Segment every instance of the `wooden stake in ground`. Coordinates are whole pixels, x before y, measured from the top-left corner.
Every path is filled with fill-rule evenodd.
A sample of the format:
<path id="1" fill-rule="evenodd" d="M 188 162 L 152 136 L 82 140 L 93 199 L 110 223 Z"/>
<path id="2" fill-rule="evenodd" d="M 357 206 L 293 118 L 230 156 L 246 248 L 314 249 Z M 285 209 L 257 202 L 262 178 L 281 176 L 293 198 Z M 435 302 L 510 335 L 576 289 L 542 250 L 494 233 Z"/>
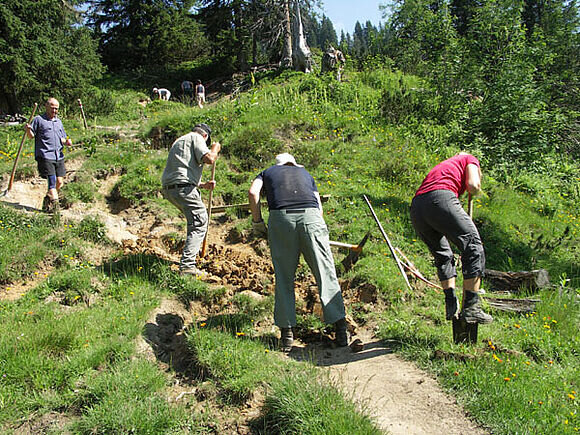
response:
<path id="1" fill-rule="evenodd" d="M 379 220 L 374 211 L 371 204 L 365 194 L 363 196 L 382 234 L 384 238 L 387 243 L 391 253 L 395 260 L 400 272 L 404 279 L 409 290 L 413 290 L 411 286 L 402 265 L 397 256 L 393 246 L 390 241 Z"/>
<path id="2" fill-rule="evenodd" d="M 86 129 L 87 131 L 88 127 L 84 111 L 81 99 L 79 99 L 77 100 L 79 105 L 82 118 L 84 127 L 85 131 Z"/>
<path id="3" fill-rule="evenodd" d="M 213 189 L 211 189 L 209 194 L 208 207 L 208 229 L 207 229 L 205 237 L 203 241 L 202 248 L 200 253 L 200 257 L 203 258 L 204 257 L 206 252 L 207 238 L 209 231 L 209 225 L 211 217 L 212 205 Z M 215 174 L 216 162 L 214 161 L 211 171 L 211 181 L 215 181 Z"/>
<path id="4" fill-rule="evenodd" d="M 26 130 L 25 130 L 17 153 L 9 180 L 7 189 L 3 192 L 2 196 L 6 195 L 11 189 L 13 185 L 14 178 L 17 165 L 23 146 L 25 140 L 27 135 Z M 33 107 L 33 110 L 28 120 L 27 124 L 31 123 L 34 117 L 38 105 L 36 102 Z"/>

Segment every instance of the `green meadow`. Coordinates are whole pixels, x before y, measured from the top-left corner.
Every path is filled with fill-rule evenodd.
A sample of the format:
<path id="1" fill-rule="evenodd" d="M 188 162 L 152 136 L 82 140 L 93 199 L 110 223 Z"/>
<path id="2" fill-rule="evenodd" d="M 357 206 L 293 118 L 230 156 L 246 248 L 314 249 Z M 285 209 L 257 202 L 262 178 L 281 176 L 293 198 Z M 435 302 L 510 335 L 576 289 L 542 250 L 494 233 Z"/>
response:
<path id="1" fill-rule="evenodd" d="M 65 127 L 74 144 L 66 158 L 79 164 L 74 177 L 62 190 L 68 204 L 89 203 L 101 198 L 96 181 L 105 174 L 118 175 L 113 191 L 133 208 L 156 214 L 161 220 L 178 214 L 158 193 L 168 145 L 198 122 L 210 124 L 223 149 L 217 164 L 215 199 L 223 204 L 245 203 L 251 180 L 281 152 L 290 152 L 315 178 L 321 195 L 331 195 L 323 210 L 332 240 L 356 244 L 370 230 L 371 236 L 358 263 L 347 273 L 338 267 L 342 280 L 376 286 L 381 309 L 370 310 L 354 304 L 346 309 L 357 322 L 377 325 L 377 336 L 400 354 L 436 376 L 442 388 L 456 397 L 478 424 L 497 434 L 576 433 L 580 430 L 578 407 L 580 388 L 580 243 L 580 167 L 571 154 L 555 150 L 518 164 L 478 140 L 467 141 L 467 121 L 439 122 L 434 115 L 441 107 L 440 98 L 422 78 L 401 73 L 383 64 L 358 71 L 348 68 L 343 83 L 323 75 L 273 71 L 245 76 L 249 88 L 233 99 L 225 95 L 200 110 L 178 102 L 155 101 L 143 108 L 136 101 L 146 94 L 123 87 L 125 83 L 109 75 L 99 85 L 108 95 L 111 114 L 90 116 L 88 130 L 83 129 L 78 115 L 65 111 L 70 102 L 62 101 Z M 262 397 L 258 416 L 246 423 L 254 433 L 353 434 L 381 433 L 370 418 L 310 363 L 285 360 L 278 354 L 275 336 L 257 331 L 255 321 L 273 316 L 271 301 L 259 305 L 239 297 L 224 316 L 208 319 L 194 319 L 185 336 L 191 359 L 189 371 L 197 393 L 186 401 L 169 401 L 177 373 L 143 356 L 137 345 L 150 315 L 163 298 L 175 298 L 186 306 L 193 302 L 211 304 L 223 300 L 225 289 L 177 275 L 165 260 L 149 255 L 126 254 L 106 237 L 103 221 L 89 215 L 77 223 L 1 204 L 0 209 L 0 292 L 17 292 L 23 282 L 33 283 L 21 296 L 0 300 L 0 428 L 8 434 L 52 414 L 56 423 L 44 427 L 47 433 L 113 434 L 229 433 L 248 399 Z M 492 325 L 480 327 L 477 344 L 453 344 L 450 324 L 444 320 L 443 294 L 416 281 L 408 290 L 362 196 L 367 195 L 391 241 L 433 282 L 437 276 L 426 246 L 416 238 L 407 210 L 416 189 L 432 166 L 462 150 L 475 154 L 482 161 L 483 193 L 475 199 L 474 220 L 485 244 L 487 268 L 503 271 L 547 269 L 552 285 L 536 293 L 524 288 L 513 296 L 539 298 L 534 311 L 522 315 L 484 307 L 495 317 Z M 0 128 L 0 173 L 9 175 L 22 135 L 21 126 Z M 26 141 L 15 179 L 25 180 L 36 174 L 32 141 Z M 250 231 L 250 217 L 230 212 L 225 217 L 241 231 Z M 466 98 L 453 109 L 468 116 L 475 108 Z M 95 262 L 94 251 L 108 252 L 103 261 Z M 314 328 L 312 319 L 302 318 L 299 324 Z"/>

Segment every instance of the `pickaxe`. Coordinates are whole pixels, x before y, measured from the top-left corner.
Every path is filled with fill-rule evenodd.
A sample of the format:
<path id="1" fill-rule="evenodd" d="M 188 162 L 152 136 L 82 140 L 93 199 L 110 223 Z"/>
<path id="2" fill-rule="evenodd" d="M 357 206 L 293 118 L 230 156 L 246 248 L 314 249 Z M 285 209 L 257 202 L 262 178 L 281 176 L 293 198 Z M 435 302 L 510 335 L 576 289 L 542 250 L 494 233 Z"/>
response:
<path id="1" fill-rule="evenodd" d="M 367 241 L 370 233 L 367 232 L 361 241 L 356 245 L 345 243 L 333 241 L 329 241 L 329 245 L 347 249 L 350 250 L 349 254 L 341 262 L 347 272 L 356 262 L 357 262 L 363 247 Z"/>

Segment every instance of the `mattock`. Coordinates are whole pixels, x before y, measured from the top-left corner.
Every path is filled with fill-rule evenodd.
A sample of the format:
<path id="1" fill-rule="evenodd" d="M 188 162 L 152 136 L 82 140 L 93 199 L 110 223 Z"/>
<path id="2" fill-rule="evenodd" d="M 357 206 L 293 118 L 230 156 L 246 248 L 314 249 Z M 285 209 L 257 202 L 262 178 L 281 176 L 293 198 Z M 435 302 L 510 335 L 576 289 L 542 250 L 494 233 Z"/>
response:
<path id="1" fill-rule="evenodd" d="M 358 245 L 354 245 L 346 243 L 339 242 L 333 241 L 329 241 L 329 245 L 343 248 L 351 250 L 349 253 L 341 262 L 347 272 L 357 261 L 360 255 L 363 247 L 369 238 L 370 232 L 367 232 L 363 238 Z"/>

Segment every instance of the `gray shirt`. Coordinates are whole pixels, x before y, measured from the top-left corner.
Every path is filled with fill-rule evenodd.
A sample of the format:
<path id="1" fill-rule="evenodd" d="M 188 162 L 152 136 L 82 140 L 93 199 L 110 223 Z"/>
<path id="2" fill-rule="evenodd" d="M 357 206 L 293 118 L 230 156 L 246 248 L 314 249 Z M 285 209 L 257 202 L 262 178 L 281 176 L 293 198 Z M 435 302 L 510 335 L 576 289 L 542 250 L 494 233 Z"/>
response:
<path id="1" fill-rule="evenodd" d="M 203 156 L 210 151 L 204 139 L 199 133 L 192 132 L 177 139 L 173 144 L 169 152 L 166 165 L 161 180 L 163 186 L 190 183 L 196 185 L 200 184 L 203 168 Z"/>

